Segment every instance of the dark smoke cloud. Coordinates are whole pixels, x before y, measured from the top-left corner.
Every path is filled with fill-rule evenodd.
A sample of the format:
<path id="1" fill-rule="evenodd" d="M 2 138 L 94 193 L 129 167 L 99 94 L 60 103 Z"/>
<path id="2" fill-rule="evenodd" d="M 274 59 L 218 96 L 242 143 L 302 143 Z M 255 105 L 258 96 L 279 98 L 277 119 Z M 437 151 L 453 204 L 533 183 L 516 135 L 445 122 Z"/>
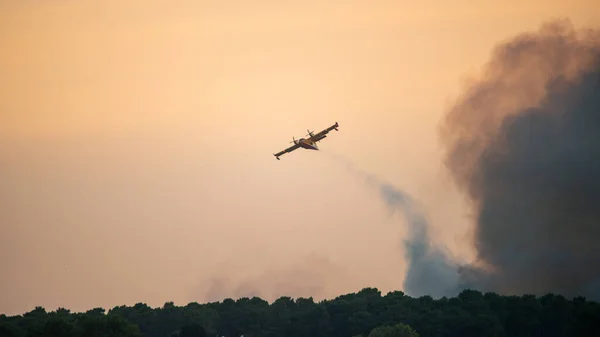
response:
<path id="1" fill-rule="evenodd" d="M 478 267 L 470 266 L 462 268 L 462 286 L 513 294 L 554 292 L 569 296 L 583 295 L 589 298 L 600 299 L 600 136 L 600 32 L 596 30 L 575 30 L 568 21 L 556 21 L 542 26 L 538 31 L 521 35 L 497 47 L 479 80 L 471 84 L 447 116 L 442 131 L 442 138 L 447 148 L 446 164 L 459 187 L 472 202 Z"/>
<path id="2" fill-rule="evenodd" d="M 422 207 L 406 192 L 390 184 L 384 182 L 373 175 L 357 168 L 349 160 L 338 155 L 323 151 L 336 161 L 343 164 L 347 169 L 371 187 L 375 188 L 391 213 L 399 212 L 404 218 L 408 227 L 408 232 L 404 242 L 405 254 L 408 262 L 408 266 L 403 288 L 408 295 L 417 297 L 427 295 L 437 298 L 444 296 L 454 296 L 458 294 L 459 275 L 457 264 L 453 261 L 445 248 L 431 242 L 428 231 L 429 225 Z"/>

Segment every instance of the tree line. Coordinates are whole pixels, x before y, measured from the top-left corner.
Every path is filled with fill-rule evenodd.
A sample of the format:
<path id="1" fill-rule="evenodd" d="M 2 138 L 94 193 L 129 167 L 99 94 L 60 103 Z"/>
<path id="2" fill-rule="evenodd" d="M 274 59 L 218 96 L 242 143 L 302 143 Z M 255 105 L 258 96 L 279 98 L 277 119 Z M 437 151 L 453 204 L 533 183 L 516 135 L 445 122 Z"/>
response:
<path id="1" fill-rule="evenodd" d="M 433 299 L 429 296 L 413 298 L 400 291 L 391 292 L 383 296 L 377 288 L 365 288 L 358 292 L 343 295 L 336 298 L 317 302 L 310 298 L 299 298 L 281 297 L 271 303 L 257 297 L 234 299 L 202 304 L 194 302 L 179 307 L 170 302 L 156 309 L 141 302 L 131 306 L 118 306 L 106 311 L 102 308 L 96 308 L 80 313 L 75 313 L 63 308 L 48 312 L 42 306 L 22 315 L 12 316 L 0 315 L 0 336 L 13 337 L 109 337 L 191 337 L 217 336 L 234 337 L 399 337 L 509 337 L 519 337 L 600 336 L 600 304 L 581 297 L 569 299 L 557 294 L 510 296 L 466 290 L 452 298 Z"/>

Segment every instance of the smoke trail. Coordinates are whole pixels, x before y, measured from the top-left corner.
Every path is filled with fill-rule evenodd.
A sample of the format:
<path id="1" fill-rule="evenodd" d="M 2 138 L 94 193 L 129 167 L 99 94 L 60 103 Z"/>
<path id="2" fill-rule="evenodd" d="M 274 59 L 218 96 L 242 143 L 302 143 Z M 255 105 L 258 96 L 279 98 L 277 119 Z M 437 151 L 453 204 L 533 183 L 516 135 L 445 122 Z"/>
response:
<path id="1" fill-rule="evenodd" d="M 408 237 L 404 240 L 405 254 L 409 263 L 403 289 L 409 296 L 420 296 L 427 295 L 437 298 L 445 296 L 455 296 L 458 292 L 459 273 L 456 264 L 449 258 L 449 254 L 443 248 L 435 246 L 430 239 L 428 231 L 429 226 L 424 212 L 415 200 L 410 195 L 388 183 L 383 182 L 372 174 L 366 172 L 355 167 L 350 160 L 329 152 L 322 151 L 337 162 L 342 164 L 351 172 L 371 187 L 377 189 L 384 202 L 392 213 L 399 212 L 405 219 L 408 226 Z"/>
<path id="2" fill-rule="evenodd" d="M 600 246 L 597 242 L 600 237 L 600 107 L 600 30 L 575 31 L 568 21 L 558 21 L 541 26 L 539 31 L 520 35 L 498 46 L 480 79 L 469 87 L 448 114 L 442 129 L 442 138 L 447 148 L 446 164 L 457 184 L 472 202 L 475 226 L 475 245 L 478 252 L 478 262 L 489 267 L 484 269 L 471 266 L 461 269 L 463 284 L 481 289 L 513 294 L 558 292 L 568 296 L 582 295 L 600 300 Z"/>

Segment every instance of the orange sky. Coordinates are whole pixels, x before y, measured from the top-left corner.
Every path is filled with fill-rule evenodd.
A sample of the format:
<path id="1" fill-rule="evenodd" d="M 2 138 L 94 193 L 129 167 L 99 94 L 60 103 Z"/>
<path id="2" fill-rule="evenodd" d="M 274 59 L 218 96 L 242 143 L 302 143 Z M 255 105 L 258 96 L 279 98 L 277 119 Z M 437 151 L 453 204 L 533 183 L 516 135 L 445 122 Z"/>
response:
<path id="1" fill-rule="evenodd" d="M 441 166 L 437 124 L 466 77 L 476 74 L 496 43 L 525 30 L 535 29 L 545 20 L 566 16 L 577 26 L 600 23 L 596 1 L 352 1 L 304 1 L 293 4 L 283 1 L 28 1 L 0 2 L 0 151 L 0 313 L 20 314 L 38 305 L 53 310 L 60 306 L 77 311 L 140 302 L 158 306 L 169 300 L 179 304 L 236 295 L 228 286 L 257 289 L 266 300 L 278 295 L 329 297 L 371 285 L 385 291 L 402 288 L 404 269 L 401 241 L 404 229 L 400 220 L 388 218 L 384 204 L 359 181 L 320 153 L 299 150 L 276 161 L 272 155 L 311 129 L 317 131 L 338 121 L 341 129 L 319 145 L 325 150 L 351 158 L 355 164 L 414 194 L 429 210 L 435 239 L 447 245 L 459 256 L 470 257 L 465 208 Z M 213 277 L 222 280 L 225 289 L 209 291 Z"/>

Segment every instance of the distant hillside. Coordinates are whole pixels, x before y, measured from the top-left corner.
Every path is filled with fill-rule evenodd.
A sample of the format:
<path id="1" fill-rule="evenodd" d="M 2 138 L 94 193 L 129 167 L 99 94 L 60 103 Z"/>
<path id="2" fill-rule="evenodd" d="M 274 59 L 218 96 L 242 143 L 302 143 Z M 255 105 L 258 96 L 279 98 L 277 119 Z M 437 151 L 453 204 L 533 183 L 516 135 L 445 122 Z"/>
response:
<path id="1" fill-rule="evenodd" d="M 83 313 L 72 313 L 66 309 L 49 312 L 40 307 L 22 315 L 9 317 L 0 315 L 0 336 L 46 336 L 88 337 L 103 336 L 137 336 L 158 337 L 173 336 L 280 337 L 351 337 L 355 336 L 388 337 L 419 337 L 548 336 L 567 336 L 571 337 L 600 336 L 600 304 L 580 298 L 568 299 L 562 296 L 551 294 L 540 297 L 531 295 L 519 296 L 505 296 L 468 290 L 461 292 L 457 297 L 435 300 L 429 297 L 412 298 L 399 291 L 382 296 L 378 289 L 366 288 L 357 293 L 343 295 L 331 300 L 316 302 L 311 299 L 282 297 L 270 304 L 259 298 L 227 299 L 221 302 L 203 304 L 191 303 L 185 306 L 175 306 L 171 301 L 160 308 L 152 308 L 142 303 L 112 308 L 107 312 L 100 307 Z"/>

